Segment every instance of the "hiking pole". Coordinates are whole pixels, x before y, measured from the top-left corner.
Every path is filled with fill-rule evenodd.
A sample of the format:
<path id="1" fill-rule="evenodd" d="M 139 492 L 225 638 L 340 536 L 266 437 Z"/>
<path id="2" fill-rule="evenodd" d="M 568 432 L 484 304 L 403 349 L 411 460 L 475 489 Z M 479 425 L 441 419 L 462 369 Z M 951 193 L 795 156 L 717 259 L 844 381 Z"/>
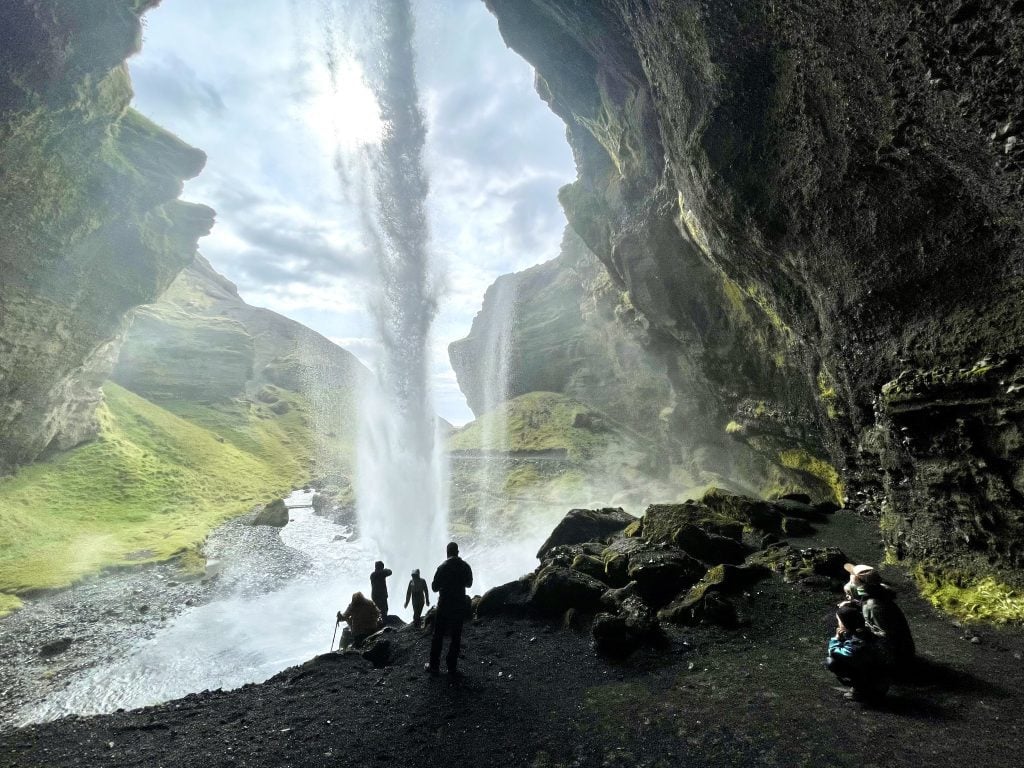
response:
<path id="1" fill-rule="evenodd" d="M 334 641 L 336 637 L 338 627 L 340 623 L 340 618 L 336 622 L 332 636 L 332 639 L 329 651 L 330 652 L 334 650 Z"/>

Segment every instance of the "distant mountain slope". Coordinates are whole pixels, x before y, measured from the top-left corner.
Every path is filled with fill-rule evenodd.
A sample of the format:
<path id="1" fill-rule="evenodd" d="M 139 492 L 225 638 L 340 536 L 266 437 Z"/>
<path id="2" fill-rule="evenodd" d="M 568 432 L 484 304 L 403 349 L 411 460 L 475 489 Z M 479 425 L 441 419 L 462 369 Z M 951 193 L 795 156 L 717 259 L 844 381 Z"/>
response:
<path id="1" fill-rule="evenodd" d="M 214 427 L 223 419 L 236 420 L 241 406 L 264 407 L 276 416 L 298 406 L 316 444 L 313 460 L 327 469 L 348 463 L 355 429 L 354 398 L 359 381 L 370 374 L 353 355 L 307 327 L 271 311 L 250 306 L 239 297 L 236 287 L 200 256 L 182 272 L 158 303 L 138 309 L 111 378 L 126 388 L 171 411 Z"/>
<path id="2" fill-rule="evenodd" d="M 234 286 L 200 258 L 177 278 L 159 302 L 139 309 L 124 341 L 121 355 L 97 412 L 99 430 L 96 439 L 22 469 L 17 475 L 0 481 L 0 615 L 20 604 L 17 594 L 63 586 L 106 567 L 144 563 L 176 557 L 201 566 L 198 547 L 212 526 L 320 476 L 342 491 L 348 488 L 354 450 L 356 389 L 361 378 L 370 375 L 354 356 L 299 323 L 242 302 Z"/>

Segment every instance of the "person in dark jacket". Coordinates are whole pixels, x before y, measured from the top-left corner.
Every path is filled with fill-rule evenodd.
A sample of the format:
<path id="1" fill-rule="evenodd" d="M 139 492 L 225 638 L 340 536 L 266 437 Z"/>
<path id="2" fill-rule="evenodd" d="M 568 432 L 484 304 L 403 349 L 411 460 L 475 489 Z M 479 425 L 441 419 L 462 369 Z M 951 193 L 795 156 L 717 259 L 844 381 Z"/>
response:
<path id="1" fill-rule="evenodd" d="M 882 582 L 879 572 L 870 566 L 847 564 L 843 567 L 851 574 L 850 582 L 846 586 L 847 595 L 860 602 L 867 628 L 883 642 L 894 663 L 899 665 L 913 660 L 916 652 L 915 645 L 907 619 L 895 601 L 897 591 Z"/>
<path id="2" fill-rule="evenodd" d="M 447 545 L 447 559 L 436 570 L 431 586 L 433 591 L 439 593 L 435 615 L 429 663 L 424 666 L 430 674 L 438 674 L 444 635 L 451 635 L 446 659 L 449 675 L 458 675 L 457 667 L 463 624 L 469 613 L 469 599 L 465 590 L 473 584 L 473 575 L 470 566 L 460 558 L 458 546 L 454 541 Z"/>
<path id="3" fill-rule="evenodd" d="M 836 675 L 840 682 L 852 688 L 844 697 L 850 700 L 870 702 L 882 698 L 889 686 L 888 664 L 876 638 L 866 627 L 861 607 L 853 602 L 841 604 L 836 612 L 837 628 L 836 635 L 829 640 L 825 666 Z"/>
<path id="4" fill-rule="evenodd" d="M 408 608 L 410 601 L 412 602 L 414 611 L 413 625 L 417 628 L 421 627 L 421 616 L 424 605 L 430 606 L 428 585 L 425 580 L 420 577 L 420 571 L 417 569 L 411 573 L 411 579 L 407 588 L 407 592 L 404 607 Z"/>
<path id="5" fill-rule="evenodd" d="M 384 567 L 383 561 L 376 561 L 374 571 L 370 574 L 371 588 L 371 599 L 377 607 L 380 612 L 381 616 L 386 618 L 388 614 L 388 591 L 386 582 L 386 578 L 392 575 L 392 571 Z"/>

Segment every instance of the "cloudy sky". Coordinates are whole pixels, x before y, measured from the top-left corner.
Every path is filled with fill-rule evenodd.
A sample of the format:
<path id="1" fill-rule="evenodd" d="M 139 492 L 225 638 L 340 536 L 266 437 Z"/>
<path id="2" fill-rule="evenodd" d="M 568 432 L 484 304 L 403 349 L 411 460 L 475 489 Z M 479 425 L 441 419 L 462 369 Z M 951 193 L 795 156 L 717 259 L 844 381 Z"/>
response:
<path id="1" fill-rule="evenodd" d="M 350 151 L 376 134 L 378 127 L 373 101 L 354 67 L 342 67 L 337 86 L 332 86 L 326 64 L 326 31 L 347 29 L 342 17 L 334 28 L 324 22 L 332 0 L 166 0 L 146 16 L 143 52 L 130 61 L 137 109 L 209 154 L 205 172 L 186 186 L 185 198 L 209 204 L 219 212 L 213 233 L 199 247 L 215 268 L 237 284 L 243 299 L 305 323 L 372 364 L 374 354 L 373 331 L 365 300 L 372 267 L 362 250 L 355 213 L 332 167 L 336 147 Z M 430 129 L 427 152 L 431 182 L 432 245 L 447 286 L 435 327 L 433 376 L 439 414 L 457 425 L 472 418 L 447 361 L 446 343 L 466 335 L 488 285 L 499 275 L 554 258 L 565 222 L 555 196 L 559 187 L 576 177 L 563 126 L 534 92 L 532 68 L 504 46 L 495 21 L 480 0 L 419 0 L 417 37 L 420 89 Z"/>

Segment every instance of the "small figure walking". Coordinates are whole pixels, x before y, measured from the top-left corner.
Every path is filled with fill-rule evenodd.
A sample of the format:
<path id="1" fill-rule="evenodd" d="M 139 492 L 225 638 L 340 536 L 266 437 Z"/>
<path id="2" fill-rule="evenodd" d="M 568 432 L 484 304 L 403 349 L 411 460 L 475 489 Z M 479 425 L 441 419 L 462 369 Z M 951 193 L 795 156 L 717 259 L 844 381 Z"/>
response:
<path id="1" fill-rule="evenodd" d="M 447 559 L 437 568 L 431 586 L 432 590 L 439 593 L 434 621 L 430 660 L 424 667 L 431 674 L 438 674 L 441 651 L 445 635 L 449 634 L 450 640 L 446 660 L 448 673 L 453 676 L 458 674 L 457 668 L 463 624 L 470 611 L 470 602 L 465 590 L 473 584 L 473 575 L 470 565 L 459 557 L 458 543 L 452 542 L 447 545 Z"/>
<path id="2" fill-rule="evenodd" d="M 349 625 L 343 629 L 339 649 L 343 650 L 349 646 L 360 647 L 365 639 L 377 631 L 381 622 L 381 615 L 375 604 L 369 600 L 360 592 L 355 592 L 349 605 L 344 612 L 337 612 L 337 622 L 346 621 Z"/>
<path id="3" fill-rule="evenodd" d="M 371 598 L 373 602 L 377 607 L 381 615 L 385 620 L 388 615 L 388 591 L 386 582 L 386 578 L 392 575 L 392 571 L 384 567 L 383 561 L 376 561 L 374 571 L 370 574 L 371 590 Z"/>
<path id="4" fill-rule="evenodd" d="M 407 592 L 404 607 L 408 608 L 410 601 L 412 602 L 414 613 L 413 623 L 416 628 L 421 627 L 421 616 L 424 605 L 430 606 L 428 585 L 424 579 L 420 577 L 420 571 L 417 569 L 411 573 L 411 579 L 407 588 Z"/>

